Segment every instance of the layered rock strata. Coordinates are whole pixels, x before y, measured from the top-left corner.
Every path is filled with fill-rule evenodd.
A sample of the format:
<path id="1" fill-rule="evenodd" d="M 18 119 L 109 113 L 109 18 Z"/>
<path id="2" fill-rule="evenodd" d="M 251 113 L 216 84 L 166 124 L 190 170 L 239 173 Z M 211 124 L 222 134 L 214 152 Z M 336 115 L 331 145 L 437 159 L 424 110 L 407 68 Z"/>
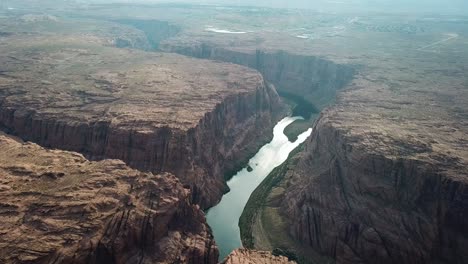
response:
<path id="1" fill-rule="evenodd" d="M 20 38 L 4 44 L 1 60 L 5 66 L 0 81 L 0 125 L 11 133 L 44 146 L 80 152 L 93 159 L 111 158 L 123 160 L 133 168 L 157 173 L 164 171 L 173 173 L 192 189 L 193 200 L 204 208 L 214 205 L 221 197 L 226 188 L 224 174 L 235 168 L 240 160 L 244 160 L 268 139 L 270 129 L 283 113 L 283 107 L 274 88 L 266 83 L 258 72 L 231 64 L 192 59 L 177 55 L 152 53 L 103 47 L 91 44 L 85 39 L 55 42 L 55 49 L 41 50 L 40 46 L 49 43 L 50 39 L 38 38 L 27 42 Z M 73 48 L 77 40 L 81 48 Z"/>
<path id="2" fill-rule="evenodd" d="M 282 199 L 281 211 L 289 226 L 290 235 L 312 250 L 333 258 L 339 263 L 366 263 L 371 260 L 377 263 L 466 263 L 468 256 L 465 250 L 468 246 L 468 226 L 465 220 L 468 216 L 468 184 L 466 170 L 466 160 L 461 149 L 452 148 L 451 152 L 444 154 L 439 142 L 434 142 L 430 145 L 416 138 L 398 141 L 402 134 L 391 136 L 392 142 L 379 142 L 380 136 L 369 137 L 369 133 L 357 133 L 358 129 L 351 132 L 337 121 L 338 111 L 334 110 L 324 112 L 316 125 L 312 136 L 306 145 L 305 151 L 299 154 L 297 165 L 284 175 L 289 185 Z"/>
<path id="3" fill-rule="evenodd" d="M 0 201 L 0 263 L 11 263 L 217 263 L 218 251 L 205 220 L 203 212 L 190 202 L 189 190 L 183 188 L 179 180 L 171 174 L 166 173 L 155 175 L 130 169 L 123 162 L 116 160 L 106 160 L 98 162 L 90 162 L 80 154 L 65 151 L 45 149 L 33 143 L 26 143 L 0 133 Z"/>

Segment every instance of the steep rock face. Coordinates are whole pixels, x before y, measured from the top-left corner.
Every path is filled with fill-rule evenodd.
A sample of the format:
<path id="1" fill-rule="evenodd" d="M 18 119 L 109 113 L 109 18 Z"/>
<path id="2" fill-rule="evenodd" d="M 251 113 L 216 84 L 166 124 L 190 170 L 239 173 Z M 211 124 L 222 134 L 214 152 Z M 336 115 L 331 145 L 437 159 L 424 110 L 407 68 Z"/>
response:
<path id="1" fill-rule="evenodd" d="M 227 256 L 225 260 L 221 263 L 226 264 L 292 264 L 297 262 L 289 261 L 287 257 L 281 256 L 274 256 L 271 252 L 263 251 L 257 251 L 245 249 L 237 249 Z"/>
<path id="2" fill-rule="evenodd" d="M 213 204 L 214 200 L 219 201 L 222 195 L 219 189 L 211 187 L 221 184 L 225 185 L 224 180 L 218 176 L 227 176 L 247 159 L 271 137 L 270 132 L 275 124 L 284 113 L 284 109 L 274 88 L 269 85 L 263 85 L 253 94 L 246 94 L 229 98 L 212 112 L 207 114 L 196 128 L 188 131 L 186 138 L 189 147 L 182 151 L 192 156 L 193 160 L 186 161 L 186 167 L 177 172 L 177 164 L 171 163 L 169 158 L 168 166 L 179 175 L 183 175 L 182 179 L 188 178 L 190 182 L 195 182 L 195 188 L 201 185 L 203 189 L 194 189 L 199 196 L 194 196 L 195 201 L 203 205 L 208 204 Z M 204 185 L 200 177 L 216 177 L 211 184 Z M 198 165 L 198 174 L 196 169 L 191 170 L 193 164 Z M 203 197 L 211 193 L 211 197 L 204 201 Z"/>
<path id="3" fill-rule="evenodd" d="M 332 257 L 339 263 L 440 263 L 466 263 L 468 259 L 466 251 L 468 244 L 468 186 L 462 160 L 445 159 L 441 156 L 431 160 L 411 157 L 410 153 L 425 153 L 427 146 L 406 142 L 393 142 L 392 148 L 400 148 L 398 155 L 393 156 L 369 144 L 371 139 L 351 133 L 329 118 L 331 111 L 326 111 L 315 126 L 313 135 L 300 155 L 297 167 L 287 174 L 290 186 L 286 191 L 282 204 L 283 215 L 290 225 L 290 233 L 294 238 L 321 254 Z"/>
<path id="4" fill-rule="evenodd" d="M 183 188 L 179 180 L 172 175 L 166 173 L 158 175 L 143 173 L 130 169 L 122 161 L 112 160 L 90 162 L 81 155 L 76 153 L 42 148 L 35 144 L 21 142 L 1 133 L 0 138 L 0 197 L 1 201 L 0 208 L 0 262 L 7 263 L 217 263 L 218 251 L 205 220 L 203 212 L 190 202 L 189 190 Z"/>
<path id="5" fill-rule="evenodd" d="M 165 21 L 152 20 L 132 19 L 122 19 L 115 21 L 123 24 L 132 26 L 142 31 L 146 36 L 148 44 L 149 42 L 149 47 L 139 46 L 131 46 L 133 47 L 147 49 L 159 49 L 159 43 L 164 40 L 174 36 L 178 34 L 181 30 L 180 28 Z"/>
<path id="6" fill-rule="evenodd" d="M 258 50 L 254 51 L 232 50 L 205 43 L 186 45 L 175 42 L 168 41 L 161 44 L 161 49 L 167 51 L 174 52 L 185 55 L 200 58 L 206 58 L 243 65 L 258 70 L 264 77 L 268 81 L 274 84 L 278 91 L 286 97 L 291 95 L 301 96 L 318 107 L 321 108 L 327 105 L 330 101 L 334 99 L 337 90 L 345 86 L 353 77 L 355 73 L 355 69 L 348 65 L 337 64 L 331 61 L 312 56 L 298 55 L 283 51 L 266 51 Z"/>
<path id="7" fill-rule="evenodd" d="M 113 126 L 111 122 L 97 122 L 89 123 L 67 122 L 45 117 L 35 111 L 26 111 L 11 107 L 3 108 L 0 117 L 0 124 L 8 130 L 20 136 L 24 139 L 32 141 L 44 146 L 76 151 L 83 153 L 93 159 L 113 158 L 123 160 L 131 167 L 146 171 L 159 172 L 165 171 L 173 173 L 192 188 L 194 202 L 199 204 L 204 208 L 210 207 L 218 201 L 226 189 L 225 185 L 224 174 L 233 170 L 238 164 L 239 160 L 243 160 L 260 146 L 268 139 L 270 129 L 280 116 L 283 108 L 274 89 L 262 83 L 255 91 L 228 97 L 211 112 L 206 114 L 195 128 L 187 130 L 164 127 L 155 129 L 149 132 L 138 132 Z"/>
<path id="8" fill-rule="evenodd" d="M 28 44 L 30 40 L 12 38 L 3 48 L 4 56 L 0 56 L 0 61 L 4 62 L 6 74 L 0 79 L 0 126 L 11 133 L 43 146 L 81 152 L 91 159 L 113 158 L 122 160 L 132 167 L 141 170 L 155 172 L 171 172 L 181 179 L 182 183 L 191 187 L 194 201 L 204 208 L 210 207 L 218 201 L 226 189 L 225 176 L 268 140 L 271 129 L 284 113 L 284 108 L 274 88 L 266 83 L 258 72 L 236 65 L 195 59 L 173 54 L 146 53 L 140 51 L 101 47 L 82 38 L 84 49 L 70 49 L 68 42 L 58 42 L 49 50 L 36 49 L 33 60 L 18 48 L 12 49 L 16 42 Z M 49 41 L 38 38 L 32 41 L 31 47 Z M 93 49 L 101 49 L 99 54 L 94 53 Z M 42 75 L 45 71 L 53 74 Z"/>

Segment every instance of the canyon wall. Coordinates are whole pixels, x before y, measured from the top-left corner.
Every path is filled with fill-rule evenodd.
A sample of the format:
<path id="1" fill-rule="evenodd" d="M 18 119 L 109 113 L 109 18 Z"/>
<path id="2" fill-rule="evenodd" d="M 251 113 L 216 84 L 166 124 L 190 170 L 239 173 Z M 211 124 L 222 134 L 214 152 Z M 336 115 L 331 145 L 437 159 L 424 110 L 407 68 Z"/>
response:
<path id="1" fill-rule="evenodd" d="M 133 19 L 121 19 L 114 21 L 116 22 L 134 27 L 139 30 L 140 30 L 146 35 L 147 45 L 127 45 L 132 42 L 128 42 L 121 41 L 115 43 L 117 47 L 129 47 L 142 49 L 147 50 L 155 50 L 159 48 L 160 42 L 164 40 L 177 35 L 181 30 L 178 26 L 173 25 L 166 21 L 153 20 Z"/>
<path id="2" fill-rule="evenodd" d="M 91 162 L 78 153 L 56 150 L 45 149 L 33 143 L 26 143 L 0 133 L 0 173 L 2 177 L 0 183 L 0 233 L 0 262 L 5 264 L 14 263 L 168 263 L 197 263 L 202 264 L 217 263 L 218 251 L 202 211 L 198 206 L 191 203 L 189 190 L 184 188 L 176 177 L 167 173 L 155 175 L 130 169 L 122 161 L 110 160 Z"/>
<path id="3" fill-rule="evenodd" d="M 294 157 L 296 166 L 289 168 L 277 185 L 276 194 L 281 190 L 285 191 L 274 201 L 281 201 L 278 209 L 288 228 L 287 232 L 293 239 L 290 246 L 297 242 L 301 245 L 297 253 L 312 251 L 326 258 L 330 258 L 339 263 L 437 263 L 466 263 L 468 256 L 464 250 L 468 245 L 466 218 L 468 214 L 468 183 L 459 173 L 463 170 L 456 166 L 456 160 L 451 160 L 450 156 L 443 157 L 424 146 L 413 145 L 411 138 L 387 142 L 391 138 L 375 134 L 387 143 L 383 150 L 376 144 L 365 143 L 372 135 L 355 133 L 350 127 L 340 128 L 341 124 L 348 123 L 352 127 L 352 121 L 328 119 L 327 109 L 316 125 L 312 137 L 305 145 L 305 150 Z M 338 90 L 343 87 L 352 79 L 355 72 L 351 66 L 337 64 L 311 56 L 294 55 L 284 52 L 267 52 L 257 51 L 252 53 L 213 47 L 207 44 L 193 45 L 179 45 L 168 42 L 161 47 L 165 50 L 201 58 L 207 58 L 249 66 L 260 71 L 266 79 L 276 85 L 280 94 L 286 97 L 291 94 L 301 96 L 321 109 L 334 99 Z M 340 102 L 348 106 L 354 100 Z M 449 171 L 456 167 L 458 172 Z M 343 110 L 340 104 L 337 108 Z"/>
<path id="4" fill-rule="evenodd" d="M 281 212 L 289 227 L 289 233 L 293 238 L 312 250 L 335 259 L 337 263 L 466 263 L 468 259 L 466 249 L 468 245 L 468 182 L 458 173 L 453 172 L 456 162 L 447 159 L 443 163 L 429 162 L 423 159 L 409 157 L 402 153 L 394 156 L 365 143 L 367 139 L 339 127 L 337 123 L 328 118 L 328 111 L 324 112 L 316 125 L 312 136 L 305 146 L 305 150 L 295 157 L 298 161 L 296 167 L 285 174 L 286 181 L 290 183 L 282 199 Z M 398 146 L 391 147 L 409 147 L 404 145 Z"/>
<path id="5" fill-rule="evenodd" d="M 294 168 L 288 168 L 275 187 L 275 197 L 268 207 L 279 211 L 289 229 L 285 231 L 294 239 L 286 244 L 301 254 L 308 251 L 318 259 L 333 259 L 339 263 L 367 263 L 371 260 L 380 263 L 465 263 L 468 256 L 463 250 L 468 245 L 467 226 L 464 220 L 468 213 L 468 184 L 462 175 L 448 171 L 455 166 L 460 174 L 461 167 L 450 156 L 444 157 L 429 149 L 414 144 L 411 138 L 388 142 L 390 138 L 378 135 L 387 146 L 384 152 L 375 145 L 364 143 L 370 135 L 353 133 L 349 128 L 337 129 L 344 122 L 352 125 L 352 121 L 330 121 L 325 113 L 321 117 L 310 140 L 305 145 L 305 150 L 295 156 Z M 214 47 L 207 44 L 193 45 L 180 45 L 169 41 L 161 46 L 164 50 L 201 58 L 207 58 L 249 66 L 260 71 L 268 81 L 274 83 L 281 95 L 295 94 L 300 95 L 321 109 L 335 97 L 338 90 L 347 85 L 356 72 L 351 66 L 339 65 L 311 56 L 292 55 L 286 52 L 271 53 L 258 51 L 252 53 Z M 300 243 L 301 248 L 294 248 L 296 241 Z M 347 106 L 352 103 L 341 102 Z M 336 108 L 345 111 L 342 106 Z M 250 226 L 258 223 L 246 223 Z M 276 201 L 281 201 L 277 208 Z"/>
<path id="6" fill-rule="evenodd" d="M 320 109 L 328 105 L 335 97 L 337 91 L 345 86 L 353 77 L 356 71 L 355 68 L 349 65 L 339 64 L 314 56 L 302 55 L 298 55 L 283 51 L 272 52 L 259 50 L 253 51 L 238 51 L 215 46 L 204 43 L 193 45 L 182 45 L 177 42 L 173 43 L 169 40 L 161 43 L 160 48 L 165 51 L 177 53 L 198 58 L 203 58 L 233 63 L 250 67 L 255 69 L 262 73 L 265 79 L 273 84 L 281 95 L 287 98 L 291 95 L 299 96 L 305 99 Z"/>
<path id="7" fill-rule="evenodd" d="M 274 88 L 262 82 L 251 92 L 238 94 L 227 97 L 223 102 L 218 104 L 212 112 L 206 113 L 197 126 L 188 130 L 165 127 L 157 128 L 149 132 L 137 132 L 139 124 L 134 123 L 135 131 L 114 126 L 110 121 L 84 123 L 71 120 L 62 120 L 42 114 L 38 111 L 25 109 L 20 106 L 12 106 L 7 103 L 0 104 L 0 125 L 9 132 L 19 136 L 25 140 L 33 141 L 43 146 L 80 152 L 92 159 L 110 158 L 123 160 L 130 166 L 137 169 L 158 173 L 164 171 L 173 173 L 192 189 L 193 200 L 205 209 L 217 203 L 226 189 L 225 174 L 231 171 L 260 147 L 270 137 L 272 127 L 284 113 L 284 109 Z"/>

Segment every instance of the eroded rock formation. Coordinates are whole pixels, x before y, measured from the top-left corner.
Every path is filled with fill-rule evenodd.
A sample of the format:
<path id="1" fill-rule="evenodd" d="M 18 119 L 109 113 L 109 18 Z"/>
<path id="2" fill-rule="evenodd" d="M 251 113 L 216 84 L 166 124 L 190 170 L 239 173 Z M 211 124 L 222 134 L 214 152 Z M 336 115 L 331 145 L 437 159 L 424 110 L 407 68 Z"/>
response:
<path id="1" fill-rule="evenodd" d="M 288 260 L 288 258 L 283 256 L 274 256 L 271 252 L 263 251 L 259 251 L 244 249 L 237 249 L 227 256 L 225 260 L 221 263 L 226 264 L 292 264 L 297 262 Z"/>
<path id="2" fill-rule="evenodd" d="M 427 145 L 417 139 L 401 142 L 395 141 L 378 144 L 379 136 L 369 137 L 367 133 L 357 133 L 357 129 L 352 133 L 343 128 L 343 123 L 337 123 L 337 111 L 333 109 L 324 113 L 316 125 L 312 136 L 303 152 L 295 158 L 299 160 L 296 167 L 284 175 L 291 186 L 286 189 L 281 209 L 290 226 L 289 232 L 298 241 L 323 255 L 330 256 L 339 263 L 366 263 L 370 260 L 376 263 L 466 263 L 468 256 L 465 250 L 468 246 L 468 186 L 465 161 L 453 151 L 449 156 L 443 154 L 433 146 Z"/>
<path id="3" fill-rule="evenodd" d="M 25 142 L 0 134 L 0 201 L 0 263 L 11 263 L 217 263 L 218 251 L 205 220 L 203 212 L 190 202 L 189 190 L 183 188 L 179 180 L 171 174 L 166 173 L 155 175 L 130 169 L 123 162 L 115 160 L 106 160 L 98 162 L 87 161 L 81 154 L 65 151 L 45 149 L 35 144 Z"/>

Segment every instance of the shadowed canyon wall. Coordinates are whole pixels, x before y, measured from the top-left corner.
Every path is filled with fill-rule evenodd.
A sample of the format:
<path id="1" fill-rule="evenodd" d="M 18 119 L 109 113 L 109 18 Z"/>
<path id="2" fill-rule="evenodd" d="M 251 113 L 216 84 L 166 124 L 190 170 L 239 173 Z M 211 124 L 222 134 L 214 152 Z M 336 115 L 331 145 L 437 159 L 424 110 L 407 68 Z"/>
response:
<path id="1" fill-rule="evenodd" d="M 44 146 L 80 152 L 93 159 L 113 158 L 123 160 L 130 166 L 137 169 L 158 173 L 164 171 L 173 173 L 185 184 L 191 187 L 193 200 L 203 208 L 207 208 L 217 203 L 226 189 L 224 175 L 239 166 L 239 161 L 245 160 L 267 140 L 271 137 L 271 128 L 284 113 L 284 109 L 275 90 L 263 82 L 251 92 L 229 96 L 211 112 L 205 114 L 196 127 L 186 130 L 165 127 L 157 128 L 150 132 L 137 132 L 138 123 L 135 124 L 135 131 L 116 127 L 109 121 L 87 123 L 59 120 L 55 117 L 49 117 L 38 112 L 1 103 L 0 125 L 9 132 Z"/>
<path id="2" fill-rule="evenodd" d="M 117 47 L 132 47 L 151 50 L 149 49 L 155 50 L 159 48 L 160 42 L 164 40 L 174 36 L 178 34 L 181 30 L 180 28 L 165 21 L 153 20 L 127 19 L 122 19 L 114 21 L 116 22 L 134 27 L 143 32 L 146 36 L 148 44 L 146 47 L 142 45 L 139 46 L 129 45 L 128 41 L 121 40 L 115 43 Z"/>
<path id="3" fill-rule="evenodd" d="M 366 148 L 361 139 L 335 127 L 324 113 L 314 128 L 313 135 L 307 143 L 304 151 L 297 156 L 297 166 L 288 173 L 288 181 L 293 183 L 285 192 L 281 207 L 283 216 L 288 222 L 290 234 L 298 241 L 321 254 L 332 257 L 339 263 L 450 263 L 465 263 L 468 258 L 466 251 L 468 244 L 468 225 L 465 220 L 468 216 L 468 185 L 462 179 L 448 173 L 442 167 L 402 156 L 390 157 Z"/>
<path id="4" fill-rule="evenodd" d="M 258 70 L 268 82 L 274 84 L 279 94 L 284 96 L 293 95 L 303 97 L 317 108 L 322 109 L 334 100 L 337 91 L 345 86 L 353 77 L 356 71 L 352 66 L 339 64 L 313 56 L 297 55 L 282 51 L 273 52 L 269 52 L 258 50 L 250 53 L 246 52 L 236 51 L 204 44 L 186 46 L 175 44 L 169 40 L 160 44 L 160 48 L 165 51 L 173 52 L 193 57 L 211 59 L 243 65 Z"/>

